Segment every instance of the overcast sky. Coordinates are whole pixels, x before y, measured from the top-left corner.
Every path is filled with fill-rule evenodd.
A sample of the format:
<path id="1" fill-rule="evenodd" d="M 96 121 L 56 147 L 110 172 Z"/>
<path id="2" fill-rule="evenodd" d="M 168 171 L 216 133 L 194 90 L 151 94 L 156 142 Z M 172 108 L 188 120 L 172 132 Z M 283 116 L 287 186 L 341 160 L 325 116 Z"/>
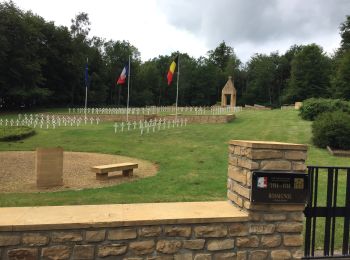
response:
<path id="1" fill-rule="evenodd" d="M 233 48 L 240 59 L 245 62 L 255 53 L 269 53 L 276 50 L 283 54 L 292 44 L 303 44 L 316 43 L 322 46 L 327 53 L 332 53 L 339 45 L 340 41 L 339 32 L 339 24 L 345 21 L 345 16 L 350 14 L 350 0 L 98 0 L 14 0 L 17 6 L 24 10 L 30 10 L 50 21 L 54 21 L 56 25 L 70 26 L 71 20 L 79 12 L 88 12 L 91 23 L 90 36 L 97 36 L 114 40 L 127 40 L 140 50 L 142 61 L 161 55 L 170 54 L 174 51 L 186 52 L 193 57 L 205 56 L 208 50 L 214 49 L 220 42 L 224 41 Z"/>

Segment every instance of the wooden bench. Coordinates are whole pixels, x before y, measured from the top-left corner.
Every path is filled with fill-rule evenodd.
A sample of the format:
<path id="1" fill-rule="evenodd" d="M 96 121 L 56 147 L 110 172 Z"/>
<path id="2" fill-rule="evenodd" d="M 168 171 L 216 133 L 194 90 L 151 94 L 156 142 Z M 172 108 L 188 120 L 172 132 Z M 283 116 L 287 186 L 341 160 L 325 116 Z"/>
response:
<path id="1" fill-rule="evenodd" d="M 129 162 L 125 163 L 114 164 L 95 166 L 91 167 L 91 171 L 96 173 L 96 179 L 101 180 L 107 179 L 108 177 L 108 173 L 111 172 L 118 171 L 122 171 L 123 176 L 127 176 L 131 177 L 133 174 L 133 170 L 134 168 L 138 168 L 138 164 L 136 163 L 132 163 Z"/>

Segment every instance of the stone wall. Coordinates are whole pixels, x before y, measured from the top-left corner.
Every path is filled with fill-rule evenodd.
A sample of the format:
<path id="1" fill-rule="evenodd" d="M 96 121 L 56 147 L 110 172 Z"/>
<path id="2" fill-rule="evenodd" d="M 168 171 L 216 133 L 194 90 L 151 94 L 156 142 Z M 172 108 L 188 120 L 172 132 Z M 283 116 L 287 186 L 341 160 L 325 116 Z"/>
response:
<path id="1" fill-rule="evenodd" d="M 306 156 L 307 146 L 303 145 L 272 142 L 236 141 L 231 141 L 229 145 L 229 163 L 228 170 L 227 195 L 229 199 L 235 206 L 240 208 L 249 214 L 251 221 L 248 225 L 248 229 L 251 236 L 247 241 L 249 243 L 255 243 L 254 245 L 260 249 L 260 259 L 285 259 L 298 258 L 302 256 L 301 248 L 303 244 L 303 222 L 304 216 L 303 212 L 304 208 L 304 204 L 255 204 L 250 201 L 252 181 L 252 174 L 254 170 L 284 171 L 305 172 L 306 168 L 305 164 Z M 237 242 L 237 246 L 241 245 Z"/>
<path id="2" fill-rule="evenodd" d="M 236 118 L 234 114 L 222 115 L 185 115 L 179 114 L 178 117 L 179 119 L 184 118 L 182 119 L 187 119 L 187 123 L 211 124 L 212 123 L 227 123 L 232 121 Z M 171 120 L 175 119 L 175 115 L 166 115 L 162 116 L 156 115 L 128 115 L 129 121 L 140 121 L 148 120 L 153 119 L 151 120 L 157 119 L 157 120 L 166 118 L 166 120 Z M 126 121 L 126 115 L 102 115 L 104 114 L 94 115 L 88 114 L 88 117 L 95 117 L 93 118 L 99 117 L 101 121 L 108 122 L 117 122 Z M 71 116 L 83 117 L 83 114 L 69 114 Z"/>

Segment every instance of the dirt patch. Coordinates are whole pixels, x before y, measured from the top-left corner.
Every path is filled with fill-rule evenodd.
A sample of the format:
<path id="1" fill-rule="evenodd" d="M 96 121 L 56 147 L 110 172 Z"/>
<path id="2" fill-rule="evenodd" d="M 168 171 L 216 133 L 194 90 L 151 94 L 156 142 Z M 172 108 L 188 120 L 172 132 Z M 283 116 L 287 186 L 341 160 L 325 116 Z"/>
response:
<path id="1" fill-rule="evenodd" d="M 63 175 L 63 186 L 46 189 L 40 189 L 36 187 L 35 158 L 35 152 L 23 151 L 10 151 L 6 152 L 0 152 L 0 193 L 25 192 L 42 192 L 70 190 L 76 190 L 88 188 L 94 188 L 112 186 L 122 183 L 128 182 L 155 175 L 157 172 L 157 166 L 147 161 L 123 156 L 103 154 L 78 152 L 64 152 Z M 111 177 L 106 180 L 96 180 L 95 174 L 89 170 L 91 166 L 115 163 L 121 163 L 123 162 L 133 162 L 138 163 L 138 169 L 134 169 L 134 173 L 133 177 L 123 177 L 121 172 L 111 173 Z"/>

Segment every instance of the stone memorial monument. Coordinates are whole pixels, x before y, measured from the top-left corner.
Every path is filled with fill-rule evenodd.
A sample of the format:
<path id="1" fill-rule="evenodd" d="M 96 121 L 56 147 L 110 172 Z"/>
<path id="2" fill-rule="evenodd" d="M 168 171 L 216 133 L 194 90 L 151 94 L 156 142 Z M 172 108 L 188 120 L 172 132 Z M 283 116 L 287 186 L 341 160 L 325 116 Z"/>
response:
<path id="1" fill-rule="evenodd" d="M 42 188 L 46 188 L 55 186 L 59 186 L 63 185 L 63 148 L 59 147 L 54 148 L 36 148 L 36 159 L 35 166 L 37 181 L 37 187 Z"/>
<path id="2" fill-rule="evenodd" d="M 229 76 L 227 81 L 223 89 L 222 90 L 221 106 L 223 107 L 227 107 L 227 106 L 231 107 L 235 107 L 236 105 L 236 90 L 231 76 Z"/>

